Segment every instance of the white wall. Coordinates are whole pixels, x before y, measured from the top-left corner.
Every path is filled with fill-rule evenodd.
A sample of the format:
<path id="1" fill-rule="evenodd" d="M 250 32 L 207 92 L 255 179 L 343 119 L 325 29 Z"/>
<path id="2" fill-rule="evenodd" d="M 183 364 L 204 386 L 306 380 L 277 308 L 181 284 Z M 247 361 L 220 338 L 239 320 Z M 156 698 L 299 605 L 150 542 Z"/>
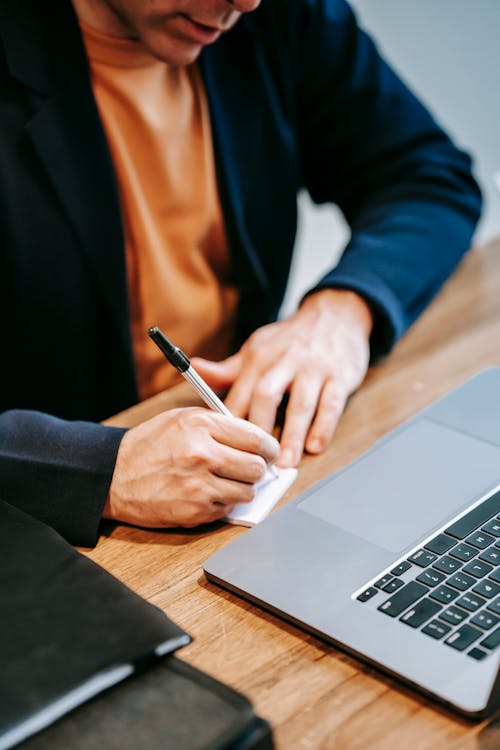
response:
<path id="1" fill-rule="evenodd" d="M 500 233 L 500 0 L 352 0 L 362 25 L 375 37 L 383 53 L 458 143 L 474 157 L 476 175 L 481 185 L 485 200 L 484 212 L 476 236 L 477 241 L 482 242 Z M 283 308 L 284 315 L 294 309 L 301 295 L 340 254 L 349 233 L 338 211 L 332 208 L 313 206 L 307 196 L 301 196 L 299 232 L 296 255 L 288 291 Z"/>

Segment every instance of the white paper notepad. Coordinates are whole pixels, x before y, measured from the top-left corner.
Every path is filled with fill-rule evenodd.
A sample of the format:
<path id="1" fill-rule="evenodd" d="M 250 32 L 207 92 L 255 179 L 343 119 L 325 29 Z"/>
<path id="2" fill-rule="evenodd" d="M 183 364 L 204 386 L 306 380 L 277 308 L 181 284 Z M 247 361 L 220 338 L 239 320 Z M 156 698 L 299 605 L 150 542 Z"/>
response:
<path id="1" fill-rule="evenodd" d="M 291 485 L 294 481 L 297 475 L 297 469 L 293 468 L 282 468 L 274 467 L 277 473 L 277 477 L 275 477 L 268 471 L 265 476 L 260 482 L 256 484 L 256 493 L 253 500 L 249 503 L 244 503 L 236 505 L 232 511 L 226 518 L 229 523 L 247 526 L 252 526 L 264 519 L 269 513 Z"/>

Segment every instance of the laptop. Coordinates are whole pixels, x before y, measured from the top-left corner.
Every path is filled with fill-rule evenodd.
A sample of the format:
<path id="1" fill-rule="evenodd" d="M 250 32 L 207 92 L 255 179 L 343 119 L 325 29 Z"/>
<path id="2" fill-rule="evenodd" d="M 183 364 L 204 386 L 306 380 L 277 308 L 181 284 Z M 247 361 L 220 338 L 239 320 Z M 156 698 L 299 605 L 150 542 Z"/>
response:
<path id="1" fill-rule="evenodd" d="M 465 715 L 480 718 L 500 706 L 500 367 L 483 371 L 382 438 L 372 448 L 343 469 L 327 477 L 208 559 L 204 567 L 207 578 L 375 665 Z"/>

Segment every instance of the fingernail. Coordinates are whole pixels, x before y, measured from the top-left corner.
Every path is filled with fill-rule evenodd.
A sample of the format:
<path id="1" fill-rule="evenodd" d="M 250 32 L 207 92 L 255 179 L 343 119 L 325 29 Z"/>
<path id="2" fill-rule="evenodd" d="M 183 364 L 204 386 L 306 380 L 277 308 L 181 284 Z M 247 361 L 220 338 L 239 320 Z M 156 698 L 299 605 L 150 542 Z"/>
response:
<path id="1" fill-rule="evenodd" d="M 313 440 L 308 441 L 307 446 L 307 450 L 312 453 L 316 453 L 321 452 L 322 448 L 322 444 L 320 440 L 316 438 L 311 439 Z"/>

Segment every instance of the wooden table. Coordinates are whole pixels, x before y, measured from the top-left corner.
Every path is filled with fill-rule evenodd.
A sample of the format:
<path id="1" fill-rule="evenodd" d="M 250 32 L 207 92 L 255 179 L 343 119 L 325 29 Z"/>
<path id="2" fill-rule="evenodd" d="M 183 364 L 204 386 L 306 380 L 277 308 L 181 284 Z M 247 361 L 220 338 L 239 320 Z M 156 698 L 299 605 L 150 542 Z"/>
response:
<path id="1" fill-rule="evenodd" d="M 195 638 L 178 656 L 248 695 L 257 712 L 273 725 L 276 746 L 281 750 L 297 748 L 447 750 L 500 749 L 500 720 L 475 725 L 459 718 L 339 650 L 206 581 L 202 571 L 203 561 L 212 553 L 246 531 L 240 527 L 221 524 L 194 530 L 147 531 L 120 525 L 110 527 L 89 556 L 150 601 L 160 606 Z M 376 439 L 485 366 L 500 365 L 500 239 L 471 252 L 424 315 L 385 361 L 370 370 L 362 388 L 351 398 L 330 448 L 322 456 L 303 458 L 298 479 L 282 502 L 286 502 L 330 471 L 338 469 L 367 449 Z M 109 420 L 112 424 L 133 425 L 164 408 L 196 402 L 190 389 L 181 385 Z"/>

